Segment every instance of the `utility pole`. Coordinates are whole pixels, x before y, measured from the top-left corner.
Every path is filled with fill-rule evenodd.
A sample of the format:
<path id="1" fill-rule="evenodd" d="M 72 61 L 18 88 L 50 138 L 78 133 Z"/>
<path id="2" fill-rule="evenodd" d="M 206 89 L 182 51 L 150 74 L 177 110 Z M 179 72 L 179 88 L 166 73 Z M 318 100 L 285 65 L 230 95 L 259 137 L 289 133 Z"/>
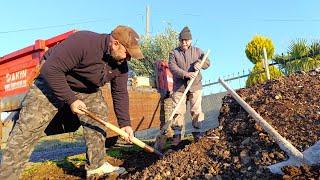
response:
<path id="1" fill-rule="evenodd" d="M 146 29 L 145 36 L 149 36 L 149 31 L 150 33 L 149 28 L 150 24 L 149 23 L 150 17 L 149 6 L 146 6 Z"/>

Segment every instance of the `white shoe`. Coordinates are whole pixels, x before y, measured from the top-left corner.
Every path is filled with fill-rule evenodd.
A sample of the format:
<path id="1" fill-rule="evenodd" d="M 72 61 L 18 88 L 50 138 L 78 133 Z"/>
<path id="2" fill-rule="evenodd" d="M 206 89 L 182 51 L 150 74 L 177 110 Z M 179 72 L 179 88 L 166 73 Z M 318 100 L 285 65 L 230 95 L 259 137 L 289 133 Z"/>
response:
<path id="1" fill-rule="evenodd" d="M 119 175 L 126 173 L 126 169 L 122 167 L 114 166 L 113 166 L 107 162 L 106 161 L 103 165 L 96 169 L 90 170 L 87 171 L 87 178 L 94 174 L 96 174 L 100 176 L 111 173 L 117 173 Z"/>

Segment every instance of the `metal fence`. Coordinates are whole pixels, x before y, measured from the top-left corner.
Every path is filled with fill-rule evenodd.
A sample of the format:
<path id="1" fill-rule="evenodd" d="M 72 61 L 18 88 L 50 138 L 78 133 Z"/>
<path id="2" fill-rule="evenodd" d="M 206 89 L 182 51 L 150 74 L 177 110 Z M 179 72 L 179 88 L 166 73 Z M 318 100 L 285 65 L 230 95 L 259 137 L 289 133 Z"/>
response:
<path id="1" fill-rule="evenodd" d="M 271 60 L 273 62 L 268 66 L 276 66 L 285 76 L 294 73 L 298 71 L 309 71 L 320 67 L 320 58 L 318 57 L 320 53 L 315 53 L 317 54 L 311 54 L 297 58 L 287 56 L 287 58 L 279 59 L 280 58 Z M 253 73 L 251 70 L 246 70 L 248 71 L 243 70 L 242 72 L 233 73 L 225 76 L 220 77 L 226 82 L 228 82 L 228 85 L 234 89 L 238 89 L 243 88 L 246 86 L 246 81 L 248 76 L 253 75 L 257 75 L 265 72 L 264 70 L 256 72 Z M 220 85 L 220 84 L 217 79 L 215 80 L 209 80 L 204 82 L 203 87 L 203 94 L 205 95 L 214 94 L 227 91 Z M 318 58 L 313 58 L 316 57 Z"/>
<path id="2" fill-rule="evenodd" d="M 249 71 L 244 71 L 244 70 L 240 73 L 241 72 L 231 74 L 224 76 L 220 77 L 223 79 L 227 82 L 228 82 L 230 86 L 234 89 L 237 89 L 245 87 L 247 77 L 253 72 Z M 205 95 L 214 94 L 227 91 L 220 85 L 220 84 L 217 80 L 213 81 L 207 80 L 209 81 L 205 81 L 203 85 L 203 94 Z"/>

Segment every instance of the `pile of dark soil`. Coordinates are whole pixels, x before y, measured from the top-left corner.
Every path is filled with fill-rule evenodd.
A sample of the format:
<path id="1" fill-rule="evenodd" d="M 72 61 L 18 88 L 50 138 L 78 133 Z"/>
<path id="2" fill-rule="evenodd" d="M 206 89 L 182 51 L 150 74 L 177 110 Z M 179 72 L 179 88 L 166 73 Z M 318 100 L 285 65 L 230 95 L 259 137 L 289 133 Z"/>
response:
<path id="1" fill-rule="evenodd" d="M 286 160 L 288 157 L 268 135 L 231 96 L 226 96 L 223 100 L 223 104 L 221 109 L 219 119 L 220 127 L 209 131 L 205 135 L 199 142 L 188 145 L 183 149 L 177 152 L 172 153 L 140 172 L 130 174 L 124 178 L 137 179 L 248 179 L 267 179 L 296 178 L 319 178 L 320 174 L 319 170 L 320 166 L 308 167 L 310 166 L 303 166 L 299 168 L 293 167 L 284 167 L 285 176 L 271 174 L 266 166 Z M 270 81 L 264 85 L 258 85 L 251 88 L 238 90 L 238 94 L 249 104 L 268 122 L 283 136 L 301 151 L 302 151 L 319 141 L 320 137 L 320 72 L 313 71 L 306 74 L 304 73 L 295 74 L 281 79 Z"/>
<path id="2" fill-rule="evenodd" d="M 301 151 L 303 151 L 320 139 L 320 73 L 313 71 L 306 74 L 302 73 L 293 75 L 283 79 L 270 82 L 262 86 L 257 86 L 247 89 L 243 89 L 238 92 L 248 104 L 252 107 L 272 126 L 283 136 L 287 139 L 297 148 Z"/>

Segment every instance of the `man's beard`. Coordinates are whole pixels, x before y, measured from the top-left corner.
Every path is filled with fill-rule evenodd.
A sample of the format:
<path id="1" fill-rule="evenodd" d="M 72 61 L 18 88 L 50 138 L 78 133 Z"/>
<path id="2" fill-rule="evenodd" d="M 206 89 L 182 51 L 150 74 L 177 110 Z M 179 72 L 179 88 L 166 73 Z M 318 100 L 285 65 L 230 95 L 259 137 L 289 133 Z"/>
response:
<path id="1" fill-rule="evenodd" d="M 111 51 L 111 55 L 118 65 L 122 64 L 126 59 L 124 57 L 124 59 L 117 53 L 113 51 Z"/>

